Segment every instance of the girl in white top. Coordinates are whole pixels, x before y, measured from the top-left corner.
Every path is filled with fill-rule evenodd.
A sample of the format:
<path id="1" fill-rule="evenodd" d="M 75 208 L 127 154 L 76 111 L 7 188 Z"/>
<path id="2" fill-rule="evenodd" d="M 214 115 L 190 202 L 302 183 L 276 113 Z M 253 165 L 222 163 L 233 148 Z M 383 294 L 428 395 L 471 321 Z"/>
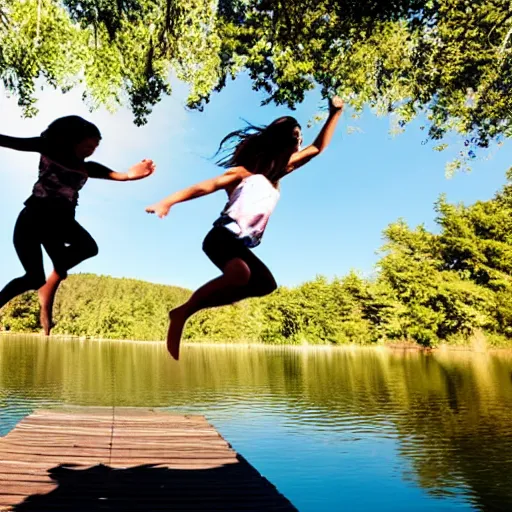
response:
<path id="1" fill-rule="evenodd" d="M 343 101 L 335 96 L 330 101 L 329 117 L 313 144 L 301 150 L 302 137 L 301 128 L 296 119 L 288 116 L 279 118 L 263 129 L 252 126 L 229 134 L 221 143 L 220 148 L 224 148 L 227 142 L 234 142 L 234 146 L 227 158 L 218 163 L 228 169 L 226 173 L 173 194 L 146 209 L 147 213 L 153 213 L 162 219 L 175 204 L 223 190 L 228 193 L 228 203 L 203 242 L 203 249 L 212 262 L 221 270 L 222 275 L 200 287 L 187 302 L 170 312 L 170 323 L 167 339 L 167 346 L 171 355 L 177 360 L 183 328 L 188 319 L 201 309 L 231 304 L 246 298 L 268 295 L 278 287 L 268 268 L 249 250 L 259 244 L 270 216 L 279 198 L 278 184 L 281 179 L 322 152 L 329 144 L 343 108 Z"/>

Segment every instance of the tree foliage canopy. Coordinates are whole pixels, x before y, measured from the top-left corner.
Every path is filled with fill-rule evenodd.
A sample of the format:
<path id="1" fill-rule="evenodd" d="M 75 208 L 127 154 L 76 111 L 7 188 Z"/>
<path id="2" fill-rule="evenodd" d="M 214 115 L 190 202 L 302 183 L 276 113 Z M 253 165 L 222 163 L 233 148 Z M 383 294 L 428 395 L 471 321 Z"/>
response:
<path id="1" fill-rule="evenodd" d="M 247 71 L 255 88 L 266 93 L 268 101 L 293 107 L 318 85 L 325 96 L 335 93 L 342 95 L 357 113 L 367 105 L 379 113 L 393 113 L 399 130 L 421 113 L 426 114 L 428 139 L 439 140 L 452 130 L 464 136 L 467 147 L 453 168 L 474 157 L 476 149 L 511 135 L 512 97 L 512 5 L 510 1 L 430 0 L 209 0 L 0 0 L 0 76 L 7 89 L 16 94 L 26 114 L 34 114 L 34 83 L 41 77 L 54 86 L 65 90 L 81 82 L 85 87 L 85 97 L 91 106 L 129 103 L 137 123 L 144 123 L 152 108 L 163 95 L 171 92 L 170 77 L 174 76 L 190 84 L 189 107 L 202 108 L 213 92 L 223 89 L 228 78 Z"/>

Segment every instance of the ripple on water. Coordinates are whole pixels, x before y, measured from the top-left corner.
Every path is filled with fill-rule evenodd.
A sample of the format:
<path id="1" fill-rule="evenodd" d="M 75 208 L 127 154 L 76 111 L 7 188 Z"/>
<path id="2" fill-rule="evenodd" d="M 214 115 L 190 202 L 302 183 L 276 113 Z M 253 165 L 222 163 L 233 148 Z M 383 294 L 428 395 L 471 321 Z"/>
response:
<path id="1" fill-rule="evenodd" d="M 168 358 L 163 344 L 99 343 L 5 337 L 0 339 L 0 435 L 5 435 L 19 420 L 36 408 L 60 405 L 140 406 L 205 415 L 233 445 L 303 511 L 344 510 L 353 511 L 512 510 L 512 387 L 510 381 L 512 358 L 505 356 L 395 354 L 387 351 L 349 350 L 302 351 L 294 349 L 247 350 L 236 347 L 189 347 L 178 364 Z"/>

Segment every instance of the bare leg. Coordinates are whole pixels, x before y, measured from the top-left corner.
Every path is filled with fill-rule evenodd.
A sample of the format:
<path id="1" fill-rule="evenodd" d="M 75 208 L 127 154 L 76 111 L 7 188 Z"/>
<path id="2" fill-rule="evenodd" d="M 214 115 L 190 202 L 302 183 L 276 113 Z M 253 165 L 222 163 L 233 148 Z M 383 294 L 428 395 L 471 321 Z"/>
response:
<path id="1" fill-rule="evenodd" d="M 207 283 L 198 289 L 190 298 L 187 302 L 173 310 L 169 313 L 170 321 L 167 338 L 167 348 L 173 358 L 179 360 L 179 350 L 183 329 L 188 318 L 201 309 L 226 305 L 250 296 L 250 289 L 247 287 L 247 294 L 244 294 L 244 288 L 248 283 L 251 276 L 250 269 L 244 261 L 238 258 L 229 261 L 223 269 L 223 275 Z"/>
<path id="2" fill-rule="evenodd" d="M 54 300 L 59 286 L 62 281 L 67 278 L 67 271 L 82 261 L 96 255 L 98 251 L 96 243 L 91 236 L 77 221 L 73 219 L 61 226 L 61 232 L 53 233 L 43 241 L 43 245 L 54 265 L 54 269 L 43 286 L 38 291 L 40 306 L 40 321 L 44 334 L 48 337 L 53 326 L 52 315 Z M 67 241 L 70 245 L 66 246 Z"/>
<path id="3" fill-rule="evenodd" d="M 53 326 L 52 319 L 53 304 L 57 290 L 60 284 L 65 277 L 61 277 L 54 269 L 46 281 L 46 283 L 38 290 L 38 294 L 40 303 L 40 322 L 45 336 L 49 336 Z"/>

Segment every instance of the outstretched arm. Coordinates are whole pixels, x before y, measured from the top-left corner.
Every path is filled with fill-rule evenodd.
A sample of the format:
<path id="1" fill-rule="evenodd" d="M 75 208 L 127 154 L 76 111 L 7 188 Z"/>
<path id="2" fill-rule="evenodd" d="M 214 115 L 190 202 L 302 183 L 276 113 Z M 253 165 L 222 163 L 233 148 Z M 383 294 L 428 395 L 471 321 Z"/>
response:
<path id="1" fill-rule="evenodd" d="M 27 138 L 9 137 L 11 136 L 0 135 L 0 147 L 3 147 L 19 151 L 32 152 L 41 152 L 42 146 L 42 139 L 39 137 Z"/>
<path id="2" fill-rule="evenodd" d="M 146 212 L 155 214 L 161 218 L 165 217 L 168 213 L 171 207 L 176 204 L 207 195 L 222 189 L 228 189 L 238 184 L 242 179 L 250 174 L 244 167 L 235 167 L 223 174 L 174 193 L 157 203 L 146 208 Z"/>
<path id="3" fill-rule="evenodd" d="M 122 173 L 114 171 L 96 162 L 87 162 L 86 167 L 89 177 L 93 178 L 117 181 L 132 181 L 142 179 L 149 176 L 154 173 L 156 167 L 152 160 L 147 160 L 145 159 L 130 168 L 127 173 Z"/>
<path id="4" fill-rule="evenodd" d="M 292 155 L 289 161 L 287 172 L 289 173 L 302 166 L 321 153 L 329 144 L 331 140 L 344 106 L 343 100 L 336 96 L 329 101 L 329 116 L 317 137 L 313 143 L 302 150 Z"/>

